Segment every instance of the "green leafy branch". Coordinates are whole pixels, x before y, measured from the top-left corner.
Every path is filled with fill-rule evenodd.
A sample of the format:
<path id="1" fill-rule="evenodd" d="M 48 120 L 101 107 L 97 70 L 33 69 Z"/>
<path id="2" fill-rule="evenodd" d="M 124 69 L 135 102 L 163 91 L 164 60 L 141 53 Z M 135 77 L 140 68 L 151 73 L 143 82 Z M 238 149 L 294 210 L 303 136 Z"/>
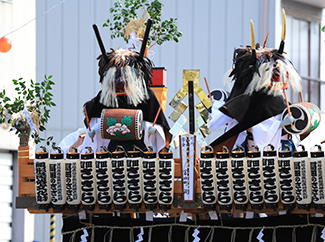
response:
<path id="1" fill-rule="evenodd" d="M 29 87 L 27 87 L 26 81 L 21 78 L 12 80 L 15 87 L 16 95 L 13 100 L 7 96 L 6 91 L 2 90 L 0 93 L 0 124 L 8 124 L 11 126 L 10 130 L 15 130 L 15 132 L 20 137 L 21 131 L 22 133 L 21 127 L 23 124 L 28 126 L 30 131 L 30 127 L 28 121 L 24 115 L 24 110 L 25 106 L 37 129 L 37 132 L 32 132 L 30 137 L 34 138 L 36 144 L 46 140 L 39 136 L 39 132 L 42 132 L 46 130 L 45 125 L 49 120 L 50 116 L 50 108 L 57 105 L 53 101 L 53 95 L 50 91 L 55 83 L 51 80 L 52 76 L 45 76 L 43 81 L 39 83 L 32 80 L 31 79 Z M 55 146 L 52 135 L 46 139 L 47 146 L 51 144 Z"/>
<path id="2" fill-rule="evenodd" d="M 133 19 L 137 19 L 139 10 L 146 10 L 149 14 L 153 22 L 148 41 L 149 46 L 152 41 L 156 41 L 158 46 L 167 41 L 173 41 L 178 42 L 180 37 L 182 36 L 182 33 L 177 29 L 176 18 L 172 18 L 163 21 L 161 20 L 163 4 L 158 0 L 127 0 L 123 1 L 123 5 L 121 0 L 117 0 L 114 4 L 114 6 L 109 10 L 112 15 L 112 19 L 108 19 L 104 22 L 103 27 L 109 27 L 111 34 L 111 39 L 123 37 L 126 43 L 128 38 L 124 37 L 125 29 L 126 25 Z"/>

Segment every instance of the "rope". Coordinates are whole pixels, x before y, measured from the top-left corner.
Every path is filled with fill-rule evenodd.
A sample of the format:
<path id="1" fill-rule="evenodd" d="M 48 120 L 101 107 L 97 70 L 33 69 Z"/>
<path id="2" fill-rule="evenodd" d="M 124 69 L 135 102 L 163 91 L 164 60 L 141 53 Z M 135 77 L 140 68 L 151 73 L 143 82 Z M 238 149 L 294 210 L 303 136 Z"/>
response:
<path id="1" fill-rule="evenodd" d="M 296 228 L 293 228 L 292 233 L 292 242 L 296 242 Z"/>
<path id="2" fill-rule="evenodd" d="M 134 242 L 134 233 L 133 228 L 131 228 L 129 233 L 130 241 L 130 242 Z"/>
<path id="3" fill-rule="evenodd" d="M 184 238 L 184 242 L 189 242 L 189 233 L 190 227 L 186 229 Z"/>
<path id="4" fill-rule="evenodd" d="M 74 232 L 70 238 L 69 242 L 74 242 L 75 241 L 75 237 L 77 232 L 78 231 Z"/>
<path id="5" fill-rule="evenodd" d="M 276 228 L 274 228 L 273 231 L 272 238 L 272 242 L 276 242 Z"/>
<path id="6" fill-rule="evenodd" d="M 231 239 L 230 242 L 235 242 L 236 238 L 236 228 L 232 231 L 231 235 Z"/>
<path id="7" fill-rule="evenodd" d="M 252 237 L 253 235 L 254 229 L 251 229 L 250 233 L 249 234 L 249 238 L 248 242 L 251 242 L 252 241 Z"/>
<path id="8" fill-rule="evenodd" d="M 149 228 L 148 237 L 148 242 L 151 242 L 152 231 L 152 227 Z"/>
<path id="9" fill-rule="evenodd" d="M 110 229 L 105 233 L 104 238 L 104 242 L 106 242 L 106 240 L 107 234 L 112 230 Z"/>
<path id="10" fill-rule="evenodd" d="M 190 228 L 194 228 L 198 227 L 194 225 L 180 224 L 161 224 L 157 225 L 152 225 L 129 227 L 108 226 L 100 225 L 93 225 L 86 227 L 75 229 L 76 230 L 62 232 L 62 235 L 67 235 L 71 234 L 69 242 L 76 242 L 76 234 L 84 229 L 91 229 L 91 242 L 95 242 L 95 229 L 108 229 L 104 237 L 104 242 L 106 242 L 106 236 L 110 231 L 109 242 L 113 242 L 113 229 L 130 229 L 130 242 L 134 242 L 134 237 L 133 230 L 143 228 L 143 229 L 148 228 L 149 230 L 148 237 L 148 241 L 151 242 L 152 232 L 152 228 L 163 227 L 169 227 L 168 238 L 168 242 L 172 242 L 172 234 L 173 226 L 187 227 L 184 240 L 186 242 L 190 241 L 189 234 Z M 228 229 L 232 230 L 230 242 L 236 242 L 236 234 L 237 230 L 251 230 L 249 234 L 249 242 L 253 241 L 252 240 L 254 230 L 267 229 L 273 229 L 272 242 L 276 242 L 276 229 L 283 228 L 289 229 L 293 229 L 292 234 L 292 242 L 296 242 L 296 228 L 300 228 L 313 227 L 313 229 L 310 242 L 316 242 L 317 238 L 317 227 L 325 228 L 325 225 L 317 224 L 310 224 L 297 225 L 284 225 L 265 227 L 238 227 L 220 226 L 216 226 L 200 225 L 200 228 L 205 229 L 209 227 L 210 231 L 206 238 L 204 242 L 208 242 L 206 241 L 212 242 L 214 237 L 214 233 L 215 229 Z"/>
<path id="11" fill-rule="evenodd" d="M 62 235 L 66 235 L 75 233 L 83 230 L 84 228 L 87 229 L 87 228 L 92 229 L 93 227 L 97 228 L 110 229 L 129 229 L 127 230 L 134 229 L 147 228 L 149 229 L 161 227 L 170 227 L 168 234 L 170 237 L 172 234 L 172 228 L 173 226 L 186 227 L 194 228 L 198 227 L 196 225 L 180 224 L 158 224 L 154 225 L 147 225 L 141 226 L 127 227 L 111 226 L 101 225 L 91 226 L 75 229 L 76 230 L 62 232 Z M 325 228 L 325 225 L 319 224 L 303 224 L 301 225 L 283 225 L 273 226 L 265 227 L 267 226 L 247 227 L 238 227 L 222 226 L 218 226 L 200 225 L 200 228 L 219 229 L 240 230 L 249 230 L 254 229 L 259 230 L 264 228 L 265 229 L 283 229 L 304 228 L 314 226 L 318 227 Z"/>
<path id="12" fill-rule="evenodd" d="M 214 229 L 213 228 L 211 229 L 210 230 L 205 240 L 204 241 L 204 242 L 208 242 L 206 241 L 210 238 L 209 242 L 213 242 Z"/>
<path id="13" fill-rule="evenodd" d="M 91 233 L 91 240 L 89 241 L 94 242 L 95 242 L 95 227 L 93 226 Z"/>
<path id="14" fill-rule="evenodd" d="M 172 242 L 172 230 L 173 224 L 171 225 L 170 226 L 168 234 L 168 242 Z"/>
<path id="15" fill-rule="evenodd" d="M 110 234 L 110 238 L 109 242 L 112 242 L 113 240 L 112 241 L 113 237 L 113 230 L 115 229 L 112 229 Z"/>
<path id="16" fill-rule="evenodd" d="M 21 29 L 27 25 L 31 22 L 44 15 L 45 15 L 55 8 L 59 6 L 65 2 L 67 0 L 64 0 L 59 3 L 53 6 L 49 9 L 43 13 L 34 18 L 30 20 L 20 27 L 2 36 L 0 36 L 1 38 L 13 33 Z"/>
<path id="17" fill-rule="evenodd" d="M 312 242 L 316 242 L 316 236 L 317 230 L 317 226 L 314 226 L 313 229 L 311 239 L 310 241 Z"/>

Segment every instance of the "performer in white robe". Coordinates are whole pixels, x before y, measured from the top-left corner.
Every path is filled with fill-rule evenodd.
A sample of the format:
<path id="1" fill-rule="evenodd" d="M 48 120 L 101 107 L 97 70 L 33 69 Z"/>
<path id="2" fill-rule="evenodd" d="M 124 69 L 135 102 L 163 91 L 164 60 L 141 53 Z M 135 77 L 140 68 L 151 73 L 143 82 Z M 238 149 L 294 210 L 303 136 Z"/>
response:
<path id="1" fill-rule="evenodd" d="M 88 124 L 86 117 L 84 122 L 86 127 L 78 130 L 70 134 L 63 139 L 59 145 L 65 152 L 71 150 L 73 146 L 77 147 L 80 151 L 89 145 L 95 153 L 102 146 L 108 147 L 111 152 L 118 146 L 123 146 L 126 151 L 130 150 L 135 145 L 144 151 L 151 145 L 154 151 L 158 152 L 171 140 L 171 136 L 169 132 L 169 125 L 164 114 L 160 109 L 160 105 L 154 93 L 149 86 L 151 82 L 152 68 L 152 63 L 148 58 L 143 56 L 142 49 L 140 53 L 133 51 L 122 49 L 111 49 L 111 52 L 106 53 L 101 41 L 98 33 L 97 37 L 103 54 L 98 57 L 99 72 L 102 89 L 94 98 L 84 104 L 90 123 Z M 143 114 L 143 136 L 140 140 L 134 139 L 127 140 L 117 139 L 103 139 L 101 133 L 101 125 L 102 111 L 106 109 L 115 109 L 114 111 L 122 113 L 124 109 L 132 109 L 141 110 Z M 88 132 L 89 127 L 92 130 Z M 142 43 L 145 45 L 146 41 Z"/>
<path id="2" fill-rule="evenodd" d="M 269 144 L 274 145 L 276 149 L 282 148 L 282 143 L 290 143 L 294 150 L 294 144 L 299 144 L 299 140 L 296 136 L 292 138 L 281 128 L 285 125 L 289 125 L 283 120 L 281 120 L 281 115 L 286 107 L 286 103 L 282 93 L 290 86 L 295 91 L 301 91 L 300 77 L 288 59 L 283 55 L 284 41 L 281 41 L 279 49 L 270 49 L 266 48 L 266 39 L 262 46 L 255 44 L 254 29 L 251 21 L 251 46 L 246 46 L 236 49 L 234 53 L 233 66 L 228 77 L 233 77 L 234 84 L 228 98 L 224 104 L 215 104 L 212 110 L 212 120 L 207 124 L 210 129 L 217 128 L 227 123 L 230 124 L 226 132 L 215 140 L 211 144 L 215 152 L 220 151 L 222 145 L 227 145 L 228 149 L 232 150 L 234 146 L 241 143 L 245 130 L 247 133 L 248 150 L 253 143 L 262 149 Z M 291 118 L 290 122 L 294 122 Z"/>

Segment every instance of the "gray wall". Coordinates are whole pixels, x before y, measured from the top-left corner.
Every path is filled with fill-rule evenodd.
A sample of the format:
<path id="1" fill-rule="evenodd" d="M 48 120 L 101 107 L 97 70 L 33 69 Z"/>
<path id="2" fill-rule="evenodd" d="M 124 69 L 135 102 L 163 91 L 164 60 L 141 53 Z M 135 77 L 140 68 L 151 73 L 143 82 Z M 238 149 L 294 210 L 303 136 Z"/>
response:
<path id="1" fill-rule="evenodd" d="M 223 75 L 232 65 L 233 49 L 242 45 L 250 44 L 249 25 L 250 18 L 254 21 L 255 33 L 257 42 L 263 42 L 266 32 L 271 31 L 267 46 L 275 48 L 275 13 L 280 11 L 278 0 L 273 1 L 263 0 L 162 0 L 164 5 L 163 12 L 163 19 L 174 17 L 178 18 L 178 29 L 184 33 L 179 43 L 171 42 L 165 43 L 161 46 L 155 46 L 151 49 L 156 53 L 153 59 L 156 66 L 163 66 L 167 69 L 168 103 L 182 86 L 182 69 L 200 69 L 201 85 L 206 92 L 203 76 L 207 77 L 210 89 L 223 88 Z M 53 91 L 54 95 L 54 100 L 57 105 L 51 112 L 51 119 L 47 127 L 48 132 L 44 136 L 54 135 L 55 141 L 59 142 L 64 136 L 82 126 L 83 120 L 82 105 L 88 100 L 95 96 L 100 89 L 96 58 L 100 53 L 92 27 L 93 22 L 98 25 L 107 50 L 111 47 L 116 48 L 120 46 L 125 48 L 125 43 L 121 40 L 110 40 L 109 29 L 101 27 L 104 20 L 110 17 L 109 9 L 115 1 L 109 0 L 67 0 L 36 20 L 37 61 L 37 81 L 41 81 L 44 75 L 53 75 L 53 80 L 56 84 Z M 37 16 L 45 12 L 52 7 L 62 2 L 61 0 L 46 0 L 37 2 Z M 166 117 L 170 115 L 173 110 L 167 104 Z M 207 142 L 214 140 L 216 133 L 208 136 Z M 174 123 L 169 120 L 171 125 Z"/>

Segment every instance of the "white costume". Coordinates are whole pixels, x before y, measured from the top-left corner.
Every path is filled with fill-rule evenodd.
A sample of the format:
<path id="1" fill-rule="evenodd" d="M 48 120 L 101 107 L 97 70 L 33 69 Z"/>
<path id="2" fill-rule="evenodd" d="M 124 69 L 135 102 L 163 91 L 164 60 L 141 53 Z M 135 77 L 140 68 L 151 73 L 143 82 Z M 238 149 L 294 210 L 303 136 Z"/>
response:
<path id="1" fill-rule="evenodd" d="M 91 139 L 87 133 L 82 144 L 78 147 L 79 153 L 87 146 L 91 147 L 94 152 L 98 151 L 102 145 L 103 146 L 107 147 L 110 141 L 109 139 L 102 139 L 100 132 L 100 124 L 101 120 L 98 118 L 92 118 L 90 122 L 90 126 L 92 130 L 95 130 L 96 134 L 93 139 L 94 141 L 93 143 Z M 157 124 L 156 123 L 154 127 L 157 129 L 155 133 L 151 135 L 148 140 L 148 130 L 152 125 L 152 123 L 145 121 L 143 121 L 144 134 L 146 134 L 144 137 L 144 142 L 147 147 L 152 146 L 154 151 L 159 152 L 165 145 L 165 136 L 164 131 L 161 125 Z M 84 128 L 79 128 L 78 130 L 68 135 L 60 142 L 59 147 L 66 153 L 68 152 L 71 145 L 77 140 L 79 136 L 82 132 L 87 131 L 88 133 L 88 129 Z"/>

